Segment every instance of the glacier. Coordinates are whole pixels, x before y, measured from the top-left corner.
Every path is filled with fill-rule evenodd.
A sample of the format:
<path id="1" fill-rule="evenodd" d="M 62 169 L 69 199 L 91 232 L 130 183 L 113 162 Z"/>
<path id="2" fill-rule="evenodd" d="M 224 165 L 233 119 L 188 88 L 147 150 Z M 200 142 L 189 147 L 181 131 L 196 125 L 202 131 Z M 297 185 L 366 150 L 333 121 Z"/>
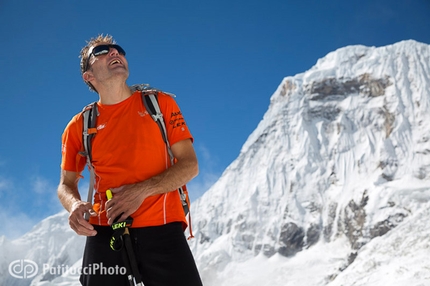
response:
<path id="1" fill-rule="evenodd" d="M 415 286 L 430 285 L 430 246 L 427 222 L 430 218 L 430 126 L 430 45 L 409 40 L 382 47 L 349 46 L 333 51 L 317 61 L 308 71 L 292 76 L 285 77 L 270 98 L 268 109 L 261 121 L 245 142 L 236 160 L 231 163 L 214 185 L 192 204 L 191 211 L 195 238 L 189 241 L 205 285 L 272 285 L 338 286 L 343 285 L 402 285 Z M 84 241 L 69 228 L 65 211 L 41 221 L 32 231 L 15 240 L 0 237 L 0 285 L 80 285 L 75 270 L 79 268 Z M 34 261 L 39 267 L 39 273 L 30 279 L 19 279 L 10 275 L 10 263 L 22 259 Z"/>

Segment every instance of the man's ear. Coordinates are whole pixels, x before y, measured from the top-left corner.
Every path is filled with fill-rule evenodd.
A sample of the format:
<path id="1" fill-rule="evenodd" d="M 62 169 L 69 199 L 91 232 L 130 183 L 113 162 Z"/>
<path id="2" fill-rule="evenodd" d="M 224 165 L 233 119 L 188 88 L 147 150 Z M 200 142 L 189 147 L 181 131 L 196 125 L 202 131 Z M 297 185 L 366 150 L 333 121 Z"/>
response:
<path id="1" fill-rule="evenodd" d="M 83 73 L 82 77 L 85 82 L 89 82 L 90 81 L 94 78 L 93 74 L 89 71 L 87 71 Z"/>

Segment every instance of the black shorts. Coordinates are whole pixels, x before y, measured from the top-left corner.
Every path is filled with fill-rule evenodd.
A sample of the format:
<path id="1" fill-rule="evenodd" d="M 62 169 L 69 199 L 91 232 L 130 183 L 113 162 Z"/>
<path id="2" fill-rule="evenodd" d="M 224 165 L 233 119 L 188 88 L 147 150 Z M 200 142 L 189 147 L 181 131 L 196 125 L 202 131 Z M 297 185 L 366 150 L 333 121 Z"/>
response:
<path id="1" fill-rule="evenodd" d="M 184 235 L 182 227 L 182 223 L 177 222 L 155 227 L 133 228 L 129 229 L 133 247 L 141 277 L 145 286 L 181 286 L 185 285 L 190 286 L 201 286 L 202 284 L 195 262 Z M 113 251 L 110 247 L 110 241 L 113 231 L 111 227 L 99 226 L 94 226 L 97 232 L 97 236 L 87 238 L 84 254 L 80 280 L 81 284 L 85 286 L 123 286 L 129 286 L 125 273 L 126 269 L 124 265 L 122 253 L 123 249 L 119 251 Z"/>

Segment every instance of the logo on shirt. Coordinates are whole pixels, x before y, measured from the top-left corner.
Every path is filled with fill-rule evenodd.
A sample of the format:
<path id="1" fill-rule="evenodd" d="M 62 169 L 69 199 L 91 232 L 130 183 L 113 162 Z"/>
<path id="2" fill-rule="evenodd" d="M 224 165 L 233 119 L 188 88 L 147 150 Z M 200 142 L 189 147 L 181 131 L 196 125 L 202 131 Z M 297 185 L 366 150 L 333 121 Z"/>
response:
<path id="1" fill-rule="evenodd" d="M 138 114 L 142 117 L 143 117 L 149 114 L 146 110 L 144 111 L 138 111 Z"/>
<path id="2" fill-rule="evenodd" d="M 97 126 L 97 130 L 100 130 L 105 128 L 106 127 L 106 123 L 102 123 L 104 124 L 101 124 Z"/>

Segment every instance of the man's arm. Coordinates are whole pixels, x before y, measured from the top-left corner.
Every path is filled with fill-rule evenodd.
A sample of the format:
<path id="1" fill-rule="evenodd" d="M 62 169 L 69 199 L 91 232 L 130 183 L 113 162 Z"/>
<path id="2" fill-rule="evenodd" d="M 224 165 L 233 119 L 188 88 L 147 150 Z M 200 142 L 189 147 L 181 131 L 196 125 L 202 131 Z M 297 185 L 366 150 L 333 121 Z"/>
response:
<path id="1" fill-rule="evenodd" d="M 109 200 L 106 204 L 108 223 L 111 224 L 116 217 L 123 213 L 119 220 L 124 220 L 138 209 L 142 203 L 147 197 L 172 191 L 186 184 L 198 174 L 198 164 L 196 155 L 192 143 L 190 139 L 186 139 L 178 142 L 171 146 L 172 153 L 177 160 L 175 164 L 160 174 L 142 182 L 134 184 L 127 185 L 117 188 L 112 189 L 114 195 L 113 199 Z"/>
<path id="2" fill-rule="evenodd" d="M 78 186 L 79 178 L 78 173 L 69 171 L 61 170 L 60 182 L 57 191 L 58 196 L 60 201 L 64 207 L 69 213 L 69 225 L 78 235 L 92 236 L 96 235 L 96 232 L 91 224 L 84 219 L 84 213 L 90 213 L 90 215 L 95 216 L 96 214 L 92 209 L 92 205 L 88 202 L 82 201 L 78 190 Z"/>

